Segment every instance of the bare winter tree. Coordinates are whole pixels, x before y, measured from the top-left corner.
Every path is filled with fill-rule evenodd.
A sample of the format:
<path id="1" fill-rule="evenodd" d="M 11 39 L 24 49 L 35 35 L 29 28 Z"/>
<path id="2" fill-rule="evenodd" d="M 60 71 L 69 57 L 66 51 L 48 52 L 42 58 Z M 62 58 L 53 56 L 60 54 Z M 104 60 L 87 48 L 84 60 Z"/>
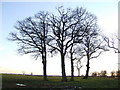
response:
<path id="1" fill-rule="evenodd" d="M 74 60 L 78 60 L 79 61 L 77 57 L 79 56 L 77 56 L 80 52 L 79 53 L 79 48 L 78 44 L 82 42 L 83 36 L 84 38 L 85 29 L 83 29 L 82 23 L 83 23 L 85 19 L 84 15 L 85 17 L 86 11 L 86 10 L 82 8 L 76 8 L 73 12 L 76 16 L 73 17 L 79 20 L 79 21 L 76 25 L 72 26 L 71 25 L 72 32 L 70 37 L 68 38 L 71 38 L 72 42 L 71 40 L 71 45 L 69 50 L 71 63 L 71 81 L 74 81 Z"/>
<path id="2" fill-rule="evenodd" d="M 80 46 L 79 45 L 77 45 L 78 43 L 73 43 L 73 45 L 71 45 L 71 47 L 70 47 L 70 60 L 71 60 L 71 81 L 74 81 L 74 67 L 76 67 L 78 71 L 78 77 L 80 75 L 80 69 L 82 68 L 83 65 L 81 63 L 83 63 L 81 62 L 82 58 L 86 55 L 83 55 L 80 51 L 79 49 Z M 76 62 L 74 66 L 74 62 Z M 73 45 L 74 45 L 74 46 Z"/>
<path id="3" fill-rule="evenodd" d="M 73 43 L 74 44 L 73 42 L 70 48 L 70 54 L 71 66 L 71 81 L 74 81 L 74 65 L 73 61 L 75 60 L 74 55 L 75 51 L 73 47 Z"/>
<path id="4" fill-rule="evenodd" d="M 84 24 L 85 34 L 84 33 L 84 38 L 82 39 L 82 43 L 79 44 L 81 44 L 81 48 L 86 55 L 87 59 L 87 63 L 86 68 L 87 66 L 86 74 L 84 78 L 85 79 L 87 79 L 89 74 L 90 64 L 90 60 L 93 58 L 97 58 L 102 52 L 106 50 L 105 48 L 104 41 L 102 37 L 100 35 L 99 29 L 97 24 L 97 20 L 96 16 L 92 15 L 94 14 L 87 13 L 86 18 L 86 19 L 83 24 Z"/>
<path id="5" fill-rule="evenodd" d="M 78 76 L 80 76 L 80 71 L 83 66 L 82 64 L 82 60 L 83 56 L 80 57 L 75 60 L 77 60 L 76 64 L 75 68 L 76 67 L 78 72 Z"/>
<path id="6" fill-rule="evenodd" d="M 48 18 L 48 13 L 46 13 L 42 11 L 41 11 L 33 17 L 26 18 L 26 19 L 22 21 L 18 21 L 15 27 L 17 31 L 17 33 L 13 32 L 10 33 L 10 35 L 9 40 L 16 41 L 18 43 L 19 47 L 18 52 L 23 55 L 24 54 L 31 54 L 36 59 L 40 56 L 41 56 L 43 65 L 43 74 L 44 78 L 42 79 L 47 80 L 46 61 L 47 63 L 46 56 L 46 47 L 47 39 L 48 27 L 48 23 L 47 16 Z"/>
<path id="7" fill-rule="evenodd" d="M 83 50 L 82 45 L 81 47 L 80 41 L 77 45 L 77 49 L 76 47 L 74 58 L 75 56 L 75 67 L 76 67 L 78 72 L 78 76 L 80 76 L 80 70 L 83 66 L 83 64 L 82 63 L 86 61 L 82 61 L 86 55 Z M 84 37 L 84 36 L 83 35 L 83 37 Z M 82 39 L 81 38 L 81 40 L 82 40 Z M 82 42 L 81 41 L 81 43 L 82 43 Z"/>
<path id="8" fill-rule="evenodd" d="M 64 7 L 58 7 L 58 16 L 52 15 L 50 19 L 51 23 L 51 27 L 52 35 L 49 35 L 50 41 L 50 43 L 48 43 L 48 46 L 52 47 L 51 48 L 51 53 L 54 51 L 58 51 L 60 53 L 61 59 L 62 76 L 62 81 L 67 81 L 67 79 L 65 69 L 65 56 L 68 48 L 70 47 L 72 39 L 70 37 L 70 39 L 68 38 L 71 33 L 69 32 L 71 31 L 70 28 L 71 26 L 76 24 L 77 22 L 72 23 L 73 16 L 71 16 L 71 10 L 67 10 L 66 12 L 63 8 Z"/>
<path id="9" fill-rule="evenodd" d="M 104 39 L 107 44 L 107 45 L 109 48 L 110 49 L 114 50 L 115 53 L 119 54 L 120 52 L 120 38 L 118 38 L 119 34 L 117 37 L 117 35 L 113 35 L 115 36 L 110 38 L 108 37 L 104 37 Z M 120 60 L 118 60 L 118 71 L 120 71 Z"/>
<path id="10" fill-rule="evenodd" d="M 77 53 L 78 53 L 80 52 L 77 52 L 78 46 L 77 47 L 76 43 L 72 43 L 71 47 L 70 48 L 70 52 L 69 50 L 70 55 L 71 67 L 71 81 L 74 81 L 74 61 L 79 59 L 77 57 Z M 77 63 L 77 65 L 78 65 L 78 64 Z"/>
<path id="11" fill-rule="evenodd" d="M 107 50 L 105 46 L 104 41 L 101 35 L 100 34 L 99 29 L 97 24 L 97 20 L 96 16 L 95 16 L 92 14 L 88 12 L 84 9 L 80 9 L 78 8 L 74 10 L 75 11 L 73 12 L 78 14 L 73 17 L 79 20 L 78 26 L 79 24 L 80 28 L 79 26 L 80 31 L 79 29 L 79 34 L 74 37 L 72 37 L 73 39 L 72 38 L 73 43 L 72 41 L 70 48 L 71 62 L 71 77 L 72 75 L 71 81 L 73 78 L 73 74 L 74 70 L 73 65 L 73 60 L 76 58 L 73 58 L 73 56 L 75 52 L 73 48 L 77 42 L 77 44 L 79 43 L 80 45 L 79 52 L 77 51 L 79 53 L 83 53 L 81 54 L 87 57 L 87 65 L 86 65 L 87 67 L 86 74 L 84 78 L 85 79 L 87 79 L 88 78 L 89 70 L 90 67 L 89 66 L 90 62 L 89 64 L 90 59 L 95 58 L 97 58 L 102 52 Z M 72 30 L 75 30 L 77 28 L 77 24 L 75 28 L 74 29 L 71 25 Z"/>
<path id="12" fill-rule="evenodd" d="M 84 23 L 84 20 L 86 16 L 84 15 L 87 13 L 85 9 L 81 8 L 78 8 L 74 10 L 70 9 L 66 9 L 66 10 L 61 6 L 62 7 L 58 7 L 58 14 L 57 16 L 53 15 L 52 15 L 50 20 L 51 22 L 51 30 L 53 34 L 51 35 L 49 35 L 50 41 L 51 42 L 47 44 L 51 47 L 51 52 L 58 51 L 60 53 L 61 59 L 62 76 L 62 81 L 67 81 L 65 69 L 65 57 L 66 53 L 70 50 L 72 51 L 72 48 L 74 45 L 74 43 L 76 43 L 80 42 L 81 36 L 83 36 L 82 33 L 83 35 L 83 30 L 85 30 L 81 27 L 83 27 L 82 23 Z M 71 53 L 71 61 L 72 65 L 71 63 L 72 72 L 73 74 L 73 61 L 72 52 Z"/>

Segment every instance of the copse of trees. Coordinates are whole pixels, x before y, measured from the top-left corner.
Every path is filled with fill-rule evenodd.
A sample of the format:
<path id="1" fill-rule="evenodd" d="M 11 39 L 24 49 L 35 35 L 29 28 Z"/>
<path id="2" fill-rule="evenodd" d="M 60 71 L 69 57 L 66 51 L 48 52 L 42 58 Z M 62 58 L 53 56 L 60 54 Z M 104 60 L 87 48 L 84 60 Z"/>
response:
<path id="1" fill-rule="evenodd" d="M 109 73 L 108 74 L 106 70 L 101 70 L 101 72 L 97 72 L 97 71 L 91 73 L 91 76 L 96 77 L 96 76 L 103 77 L 112 77 L 110 78 L 120 77 L 120 70 L 116 71 L 112 71 Z"/>
<path id="2" fill-rule="evenodd" d="M 65 68 L 65 57 L 67 53 L 69 53 L 71 62 L 71 80 L 74 80 L 74 60 L 80 60 L 75 58 L 78 56 L 74 54 L 79 53 L 83 53 L 79 55 L 85 56 L 86 56 L 87 60 L 87 63 L 86 68 L 87 66 L 86 74 L 84 78 L 87 78 L 89 73 L 89 67 L 90 69 L 89 63 L 90 65 L 90 59 L 95 58 L 97 58 L 102 52 L 106 50 L 104 43 L 104 41 L 101 37 L 97 23 L 97 19 L 96 16 L 92 14 L 85 9 L 81 7 L 81 8 L 78 7 L 74 9 L 70 9 L 70 8 L 65 9 L 63 8 L 65 7 L 61 6 L 57 8 L 57 16 L 54 12 L 54 14 L 50 14 L 43 11 L 41 11 L 33 17 L 29 17 L 25 19 L 22 21 L 18 21 L 15 27 L 18 33 L 12 32 L 10 34 L 9 40 L 14 41 L 16 41 L 19 45 L 19 47 L 18 52 L 22 54 L 31 54 L 36 58 L 34 59 L 38 59 L 38 57 L 42 57 L 43 71 L 44 80 L 47 80 L 47 52 L 48 50 L 51 54 L 55 54 L 55 52 L 58 52 L 60 54 L 61 60 L 62 80 L 63 81 L 67 81 L 66 73 Z"/>

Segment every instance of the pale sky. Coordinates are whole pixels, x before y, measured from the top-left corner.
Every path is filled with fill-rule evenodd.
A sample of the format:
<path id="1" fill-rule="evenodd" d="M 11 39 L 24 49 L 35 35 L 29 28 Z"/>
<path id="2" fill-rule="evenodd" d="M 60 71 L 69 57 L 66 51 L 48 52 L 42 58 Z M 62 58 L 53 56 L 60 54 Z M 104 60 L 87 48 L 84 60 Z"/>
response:
<path id="1" fill-rule="evenodd" d="M 29 74 L 32 72 L 34 73 L 32 74 L 37 74 L 42 75 L 42 71 L 43 69 L 42 65 L 41 60 L 35 60 L 31 58 L 31 57 L 27 55 L 21 56 L 18 54 L 17 53 L 17 49 L 18 47 L 16 43 L 14 42 L 8 41 L 7 38 L 9 34 L 11 31 L 15 31 L 14 26 L 17 20 L 22 20 L 26 18 L 27 17 L 32 16 L 40 11 L 47 11 L 53 13 L 57 12 L 55 8 L 59 5 L 63 5 L 65 8 L 70 7 L 70 8 L 81 7 L 88 9 L 86 10 L 96 15 L 98 19 L 98 24 L 105 35 L 110 36 L 118 33 L 118 0 L 99 1 L 92 0 L 91 2 L 87 0 L 85 1 L 81 0 L 81 2 L 77 1 L 78 2 L 73 2 L 66 0 L 69 2 L 59 2 L 61 1 L 55 2 L 48 2 L 48 0 L 45 2 L 9 2 L 2 0 L 4 1 L 0 2 L 0 13 L 1 11 L 0 20 L 1 20 L 0 25 L 0 73 L 22 73 L 22 71 L 24 71 Z M 105 70 L 106 70 L 109 72 L 114 70 L 115 72 L 118 68 L 117 64 L 118 62 L 118 55 L 116 54 L 111 50 L 111 51 L 103 53 L 102 55 L 97 58 L 90 61 L 90 72 Z M 61 75 L 61 63 L 59 55 L 57 56 L 51 57 L 50 55 L 48 56 L 47 69 L 48 75 Z M 67 60 L 66 58 L 66 74 L 69 75 L 71 74 L 70 69 L 70 60 Z M 81 70 L 81 74 L 85 74 L 86 70 L 86 63 L 85 61 L 84 66 Z M 75 75 L 77 75 L 77 72 L 75 67 Z M 11 0 L 13 1 L 15 0 Z"/>

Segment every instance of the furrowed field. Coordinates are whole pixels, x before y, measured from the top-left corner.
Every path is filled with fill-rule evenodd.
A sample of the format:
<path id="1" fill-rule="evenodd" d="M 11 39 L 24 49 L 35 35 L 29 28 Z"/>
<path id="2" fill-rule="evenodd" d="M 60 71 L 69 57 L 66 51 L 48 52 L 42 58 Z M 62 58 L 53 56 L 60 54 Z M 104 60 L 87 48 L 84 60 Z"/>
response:
<path id="1" fill-rule="evenodd" d="M 68 78 L 68 82 L 61 82 L 61 77 L 57 76 L 48 76 L 48 81 L 44 81 L 42 80 L 42 76 L 37 76 L 23 75 L 7 74 L 2 74 L 2 86 L 3 90 L 6 88 L 23 88 L 21 89 L 26 88 L 43 88 L 38 90 L 41 90 L 47 88 L 49 89 L 47 90 L 58 90 L 59 87 L 60 90 L 81 90 L 85 89 L 86 90 L 87 88 L 91 89 L 89 88 L 97 88 L 97 90 L 103 90 L 103 88 L 105 88 L 109 90 L 110 88 L 113 89 L 111 88 L 117 89 L 118 87 L 118 79 L 114 78 L 102 77 L 89 77 L 89 79 L 82 79 L 82 77 L 75 77 L 75 81 L 70 81 L 70 77 L 66 77 Z M 69 89 L 63 89 L 64 88 L 69 88 Z M 23 83 L 23 86 L 20 86 L 20 84 L 22 85 Z M 78 88 L 76 89 L 75 88 L 76 86 Z M 70 89 L 71 88 L 73 88 L 74 87 L 74 89 Z M 62 89 L 60 89 L 61 87 Z"/>

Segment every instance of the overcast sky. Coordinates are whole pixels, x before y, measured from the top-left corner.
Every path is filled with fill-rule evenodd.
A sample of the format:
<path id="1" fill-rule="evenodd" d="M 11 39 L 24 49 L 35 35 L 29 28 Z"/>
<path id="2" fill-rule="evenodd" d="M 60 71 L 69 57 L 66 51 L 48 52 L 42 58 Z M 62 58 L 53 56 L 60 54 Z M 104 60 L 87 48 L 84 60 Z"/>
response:
<path id="1" fill-rule="evenodd" d="M 99 2 L 99 1 L 100 0 L 96 1 L 89 2 L 87 0 L 84 2 L 69 2 L 71 1 L 65 2 L 47 2 L 49 1 L 43 2 L 0 2 L 0 9 L 2 14 L 0 15 L 0 19 L 2 24 L 0 24 L 0 73 L 7 73 L 5 72 L 12 73 L 22 73 L 22 71 L 26 71 L 24 72 L 29 73 L 33 72 L 33 74 L 41 74 L 42 76 L 42 65 L 41 60 L 36 60 L 36 61 L 29 56 L 28 55 L 20 56 L 17 52 L 18 45 L 14 42 L 8 41 L 7 38 L 9 35 L 9 34 L 11 31 L 15 31 L 14 26 L 17 20 L 22 20 L 26 18 L 27 17 L 32 16 L 40 11 L 47 11 L 51 13 L 55 13 L 56 11 L 56 9 L 54 9 L 60 5 L 62 5 L 66 8 L 70 7 L 71 8 L 82 7 L 88 9 L 86 10 L 96 15 L 98 19 L 98 24 L 105 35 L 110 36 L 118 33 L 118 2 L 117 0 L 103 1 Z M 116 71 L 118 67 L 117 68 L 118 59 L 118 55 L 116 54 L 111 50 L 110 52 L 103 53 L 101 56 L 96 59 L 91 60 L 90 63 L 90 72 L 97 71 L 105 70 L 109 71 L 109 72 L 114 70 Z M 61 69 L 60 58 L 59 56 L 53 57 L 48 56 L 48 64 L 47 70 L 49 75 L 61 75 Z M 66 60 L 66 69 L 67 75 L 70 75 L 70 61 L 68 60 Z M 81 74 L 85 74 L 86 70 L 86 62 L 84 62 L 84 66 L 81 70 Z M 77 72 L 75 67 L 75 75 L 77 75 Z"/>

